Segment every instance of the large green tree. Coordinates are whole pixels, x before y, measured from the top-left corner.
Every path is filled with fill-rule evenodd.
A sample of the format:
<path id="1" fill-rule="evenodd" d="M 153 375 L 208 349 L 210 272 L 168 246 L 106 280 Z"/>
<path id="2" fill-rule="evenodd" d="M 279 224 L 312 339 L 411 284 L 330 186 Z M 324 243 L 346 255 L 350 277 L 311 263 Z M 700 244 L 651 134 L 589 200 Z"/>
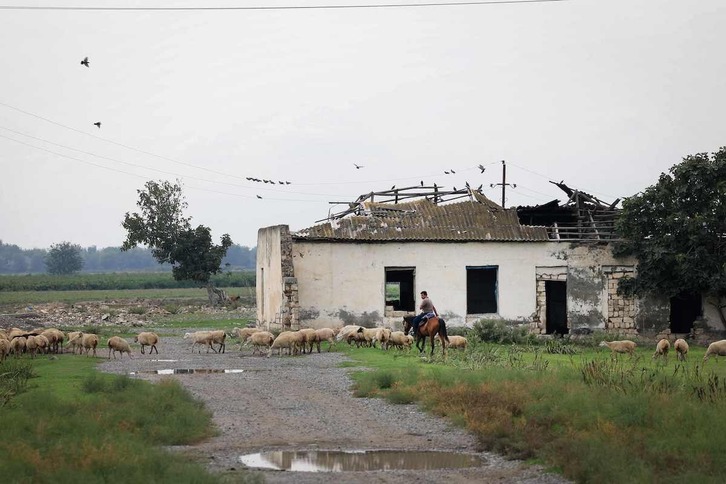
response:
<path id="1" fill-rule="evenodd" d="M 75 245 L 68 242 L 60 242 L 62 243 L 52 245 L 45 259 L 46 271 L 51 274 L 58 275 L 72 274 L 81 270 L 83 266 L 83 259 L 81 253 L 81 249 L 80 245 Z"/>
<path id="2" fill-rule="evenodd" d="M 173 276 L 176 280 L 194 280 L 207 288 L 211 304 L 225 301 L 227 295 L 214 287 L 210 280 L 211 275 L 222 272 L 221 263 L 232 241 L 228 234 L 224 234 L 219 245 L 213 244 L 210 228 L 202 225 L 192 229 L 190 217 L 185 217 L 183 213 L 187 206 L 182 190 L 181 182 L 177 180 L 174 184 L 167 181 L 148 181 L 145 185 L 145 189 L 137 190 L 139 197 L 137 202 L 140 212 L 126 213 L 122 225 L 127 230 L 127 237 L 122 246 L 122 250 L 126 251 L 141 244 L 148 246 L 157 262 L 171 264 Z"/>
<path id="3" fill-rule="evenodd" d="M 670 297 L 683 293 L 704 294 L 719 311 L 722 323 L 726 326 L 726 209 L 726 146 L 713 154 L 703 153 L 688 156 L 661 176 L 657 183 L 623 202 L 623 209 L 617 223 L 617 231 L 624 240 L 615 247 L 616 255 L 635 255 L 638 260 L 637 276 L 620 284 L 620 289 L 625 292 L 640 294 L 658 294 Z"/>

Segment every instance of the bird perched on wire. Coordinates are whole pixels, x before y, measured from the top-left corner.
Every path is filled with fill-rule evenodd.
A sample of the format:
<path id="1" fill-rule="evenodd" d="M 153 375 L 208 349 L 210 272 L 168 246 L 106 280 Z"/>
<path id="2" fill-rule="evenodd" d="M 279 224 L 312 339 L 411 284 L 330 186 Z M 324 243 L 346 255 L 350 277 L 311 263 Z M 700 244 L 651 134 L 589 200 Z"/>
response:
<path id="1" fill-rule="evenodd" d="M 355 163 L 353 163 L 356 169 L 360 169 L 364 167 L 365 166 L 359 165 L 358 165 Z"/>
<path id="2" fill-rule="evenodd" d="M 99 122 L 96 122 L 92 124 L 96 126 L 100 129 L 101 128 L 101 124 L 103 123 Z"/>
<path id="3" fill-rule="evenodd" d="M 79 63 L 82 65 L 87 66 L 85 67 L 90 67 L 89 62 L 89 58 L 87 56 Z"/>
<path id="4" fill-rule="evenodd" d="M 481 171 L 480 173 L 484 173 L 485 169 L 485 167 L 481 164 L 479 164 L 478 167 Z"/>

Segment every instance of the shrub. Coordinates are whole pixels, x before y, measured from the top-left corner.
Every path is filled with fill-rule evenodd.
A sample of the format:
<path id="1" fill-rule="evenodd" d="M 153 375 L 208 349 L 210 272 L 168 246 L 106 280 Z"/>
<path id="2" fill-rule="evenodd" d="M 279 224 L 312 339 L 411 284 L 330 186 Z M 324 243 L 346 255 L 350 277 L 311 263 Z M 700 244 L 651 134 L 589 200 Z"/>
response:
<path id="1" fill-rule="evenodd" d="M 520 326 L 515 326 L 501 320 L 485 320 L 483 319 L 476 322 L 472 328 L 472 334 L 475 339 L 484 342 L 489 342 L 501 344 L 513 344 L 532 345 L 538 343 L 536 336 L 530 333 L 526 327 Z"/>

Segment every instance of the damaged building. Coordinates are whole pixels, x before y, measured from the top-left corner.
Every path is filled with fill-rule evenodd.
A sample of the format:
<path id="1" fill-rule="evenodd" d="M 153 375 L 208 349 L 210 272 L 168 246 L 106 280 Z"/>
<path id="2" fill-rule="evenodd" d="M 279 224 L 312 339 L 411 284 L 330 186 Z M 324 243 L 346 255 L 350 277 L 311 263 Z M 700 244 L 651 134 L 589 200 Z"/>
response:
<path id="1" fill-rule="evenodd" d="M 692 300 L 680 308 L 677 301 L 638 300 L 617 294 L 618 281 L 635 273 L 636 260 L 613 257 L 611 243 L 616 240 L 614 226 L 618 211 L 616 202 L 607 205 L 594 196 L 557 184 L 569 198 L 563 205 L 557 200 L 543 205 L 505 209 L 482 194 L 480 189 L 443 190 L 439 187 L 410 187 L 366 194 L 347 204 L 347 208 L 310 227 L 292 233 L 286 224 L 263 228 L 258 231 L 257 258 L 257 321 L 271 329 L 352 325 L 400 327 L 403 316 L 417 312 L 419 291 L 426 290 L 449 326 L 469 326 L 483 318 L 527 326 L 535 334 L 582 332 L 599 329 L 625 334 L 669 329 L 687 334 L 702 311 Z"/>

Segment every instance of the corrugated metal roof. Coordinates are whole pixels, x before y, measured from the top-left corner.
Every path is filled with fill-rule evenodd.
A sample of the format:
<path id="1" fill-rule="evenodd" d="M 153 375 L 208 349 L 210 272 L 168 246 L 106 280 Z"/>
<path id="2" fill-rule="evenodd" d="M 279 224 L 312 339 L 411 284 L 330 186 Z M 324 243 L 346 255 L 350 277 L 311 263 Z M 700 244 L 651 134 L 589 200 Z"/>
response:
<path id="1" fill-rule="evenodd" d="M 472 191 L 472 198 L 468 201 L 446 204 L 437 204 L 425 199 L 396 204 L 366 203 L 363 214 L 349 216 L 303 229 L 292 234 L 293 238 L 311 240 L 376 242 L 397 241 L 548 241 L 546 227 L 520 225 L 516 209 L 504 209 L 481 194 Z"/>

